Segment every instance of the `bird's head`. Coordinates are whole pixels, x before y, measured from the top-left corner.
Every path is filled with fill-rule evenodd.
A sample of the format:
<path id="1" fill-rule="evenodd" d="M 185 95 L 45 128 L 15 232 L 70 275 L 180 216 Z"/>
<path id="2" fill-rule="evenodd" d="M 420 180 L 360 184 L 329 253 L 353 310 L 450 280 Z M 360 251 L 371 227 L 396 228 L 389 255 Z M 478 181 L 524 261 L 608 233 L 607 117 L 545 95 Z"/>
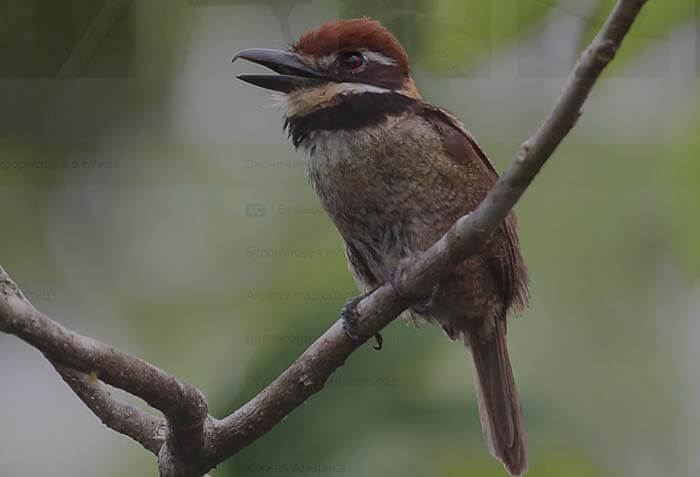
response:
<path id="1" fill-rule="evenodd" d="M 279 74 L 271 75 L 239 75 L 239 79 L 263 88 L 283 94 L 288 106 L 288 115 L 299 117 L 324 108 L 334 106 L 353 95 L 368 93 L 382 93 L 399 94 L 416 99 L 420 97 L 410 73 L 409 61 L 405 50 L 396 38 L 378 22 L 365 18 L 360 19 L 331 21 L 317 28 L 307 31 L 289 50 L 249 49 L 238 52 L 232 60 L 244 59 L 264 66 Z"/>

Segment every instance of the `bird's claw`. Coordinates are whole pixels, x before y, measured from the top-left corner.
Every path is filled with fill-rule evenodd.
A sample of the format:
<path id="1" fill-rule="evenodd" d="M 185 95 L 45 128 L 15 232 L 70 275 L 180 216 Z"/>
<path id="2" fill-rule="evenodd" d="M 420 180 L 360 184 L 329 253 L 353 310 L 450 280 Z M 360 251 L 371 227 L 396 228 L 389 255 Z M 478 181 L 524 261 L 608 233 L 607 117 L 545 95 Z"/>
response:
<path id="1" fill-rule="evenodd" d="M 403 267 L 400 266 L 392 271 L 390 278 L 390 282 L 392 289 L 394 293 L 401 301 L 406 302 L 410 302 L 412 298 L 402 290 L 400 283 L 400 277 L 402 273 Z"/>
<path id="2" fill-rule="evenodd" d="M 341 311 L 341 318 L 343 330 L 348 338 L 355 342 L 361 341 L 361 337 L 359 335 L 359 326 L 358 321 L 359 317 L 356 308 L 360 301 L 368 295 L 361 295 L 347 300 Z M 378 351 L 382 349 L 383 345 L 383 337 L 379 332 L 374 335 L 377 344 L 373 348 Z"/>
<path id="3" fill-rule="evenodd" d="M 437 296 L 439 292 L 439 283 L 433 286 L 430 296 L 420 305 L 412 307 L 412 310 L 421 315 L 429 314 L 434 307 L 437 300 Z"/>
<path id="4" fill-rule="evenodd" d="M 376 345 L 372 347 L 377 351 L 379 351 L 383 349 L 383 338 L 381 334 L 377 332 L 374 336 L 376 343 Z"/>
<path id="5" fill-rule="evenodd" d="M 347 300 L 342 309 L 341 314 L 342 325 L 345 333 L 351 340 L 356 342 L 361 340 L 358 334 L 358 314 L 356 308 L 358 304 L 365 296 L 357 296 Z"/>
<path id="6" fill-rule="evenodd" d="M 401 278 L 406 267 L 413 259 L 409 257 L 401 260 L 398 265 L 393 271 L 390 276 L 390 281 L 394 294 L 402 301 L 406 304 L 412 304 L 429 299 L 426 297 L 419 296 L 413 293 L 405 292 L 401 284 Z"/>

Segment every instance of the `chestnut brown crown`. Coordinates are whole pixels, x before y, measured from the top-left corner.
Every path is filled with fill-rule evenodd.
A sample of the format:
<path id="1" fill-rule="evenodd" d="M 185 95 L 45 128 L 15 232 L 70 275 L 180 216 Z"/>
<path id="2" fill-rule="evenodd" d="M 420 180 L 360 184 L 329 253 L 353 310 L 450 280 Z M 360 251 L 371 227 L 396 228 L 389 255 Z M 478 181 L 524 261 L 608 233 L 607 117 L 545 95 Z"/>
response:
<path id="1" fill-rule="evenodd" d="M 397 38 L 379 22 L 368 18 L 330 21 L 318 27 L 305 32 L 293 46 L 292 50 L 297 53 L 319 58 L 341 51 L 365 50 L 379 52 L 394 61 L 403 75 L 410 76 L 410 67 L 407 53 Z"/>

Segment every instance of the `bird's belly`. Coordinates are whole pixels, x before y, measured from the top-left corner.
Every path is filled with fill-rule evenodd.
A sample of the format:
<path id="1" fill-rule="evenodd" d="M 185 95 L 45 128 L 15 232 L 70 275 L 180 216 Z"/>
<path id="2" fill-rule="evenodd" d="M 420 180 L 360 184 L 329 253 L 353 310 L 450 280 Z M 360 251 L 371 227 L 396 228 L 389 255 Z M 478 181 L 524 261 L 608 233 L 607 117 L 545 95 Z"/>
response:
<path id="1" fill-rule="evenodd" d="M 415 188 L 411 182 L 411 178 L 404 175 L 399 168 L 393 167 L 389 157 L 382 157 L 382 149 L 370 139 L 357 134 L 344 138 L 342 134 L 336 133 L 317 138 L 310 150 L 307 164 L 309 178 L 323 205 L 349 247 L 354 249 L 367 268 L 372 277 L 362 280 L 361 272 L 358 281 L 375 281 L 381 284 L 388 279 L 400 260 L 416 252 L 416 229 L 412 224 L 411 204 L 415 199 Z M 351 267 L 355 266 L 350 258 Z"/>

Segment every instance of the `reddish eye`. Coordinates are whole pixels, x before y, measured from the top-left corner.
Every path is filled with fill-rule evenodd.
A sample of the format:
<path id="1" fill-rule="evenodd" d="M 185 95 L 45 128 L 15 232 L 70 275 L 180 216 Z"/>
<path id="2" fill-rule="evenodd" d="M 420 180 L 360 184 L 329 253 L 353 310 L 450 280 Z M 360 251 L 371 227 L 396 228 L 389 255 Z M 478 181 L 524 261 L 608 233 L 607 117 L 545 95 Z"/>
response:
<path id="1" fill-rule="evenodd" d="M 355 52 L 346 52 L 341 55 L 339 59 L 340 65 L 345 69 L 353 71 L 357 70 L 363 66 L 365 61 L 364 57 L 361 53 Z"/>

